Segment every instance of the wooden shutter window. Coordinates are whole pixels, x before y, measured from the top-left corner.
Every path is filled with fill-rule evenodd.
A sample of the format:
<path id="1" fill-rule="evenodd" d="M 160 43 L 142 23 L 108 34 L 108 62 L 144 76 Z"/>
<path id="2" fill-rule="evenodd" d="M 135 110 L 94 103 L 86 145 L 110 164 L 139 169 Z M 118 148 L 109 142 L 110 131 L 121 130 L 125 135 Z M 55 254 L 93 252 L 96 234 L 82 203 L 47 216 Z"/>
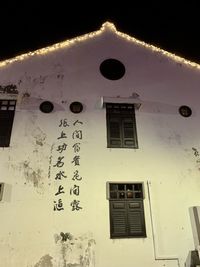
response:
<path id="1" fill-rule="evenodd" d="M 110 213 L 111 225 L 111 237 L 125 237 L 128 233 L 127 225 L 126 208 L 126 203 L 121 201 L 110 201 L 110 209 L 111 215 Z"/>
<path id="2" fill-rule="evenodd" d="M 121 183 L 115 184 L 117 183 L 109 183 L 109 193 L 110 215 L 110 238 L 124 238 L 137 237 L 139 238 L 146 237 L 146 232 L 144 212 L 143 199 L 144 195 L 143 194 L 143 187 L 142 183 L 136 182 L 138 183 L 127 183 L 125 184 Z"/>
<path id="3" fill-rule="evenodd" d="M 111 221 L 110 228 L 111 238 L 130 237 L 146 237 L 146 233 L 144 219 L 144 214 L 143 205 L 142 201 L 110 201 L 110 223 Z"/>
<path id="4" fill-rule="evenodd" d="M 107 117 L 107 129 L 109 137 L 108 140 L 108 147 L 121 147 L 122 143 L 121 136 L 122 136 L 121 129 L 121 125 L 120 127 L 121 121 L 118 117 L 117 117 L 110 114 Z"/>
<path id="5" fill-rule="evenodd" d="M 122 119 L 122 123 L 123 139 L 123 146 L 126 147 L 130 147 L 137 148 L 138 146 L 137 141 L 136 126 L 133 120 L 133 118 L 129 117 L 125 117 Z"/>
<path id="6" fill-rule="evenodd" d="M 125 211 L 123 212 L 124 211 L 119 212 L 121 211 L 114 213 L 113 214 L 113 220 L 112 224 L 113 222 L 112 236 L 111 236 L 112 238 L 116 237 L 120 238 L 118 237 L 126 237 L 127 233 L 126 215 Z"/>
<path id="7" fill-rule="evenodd" d="M 108 147 L 119 148 L 138 148 L 136 125 L 135 118 L 134 105 L 126 104 L 116 104 L 108 103 L 110 104 L 106 104 L 107 117 L 107 141 Z"/>
<path id="8" fill-rule="evenodd" d="M 144 219 L 144 214 L 143 201 L 137 201 L 133 202 L 129 201 L 127 203 L 128 213 L 129 236 L 142 237 L 146 237 L 146 233 Z"/>

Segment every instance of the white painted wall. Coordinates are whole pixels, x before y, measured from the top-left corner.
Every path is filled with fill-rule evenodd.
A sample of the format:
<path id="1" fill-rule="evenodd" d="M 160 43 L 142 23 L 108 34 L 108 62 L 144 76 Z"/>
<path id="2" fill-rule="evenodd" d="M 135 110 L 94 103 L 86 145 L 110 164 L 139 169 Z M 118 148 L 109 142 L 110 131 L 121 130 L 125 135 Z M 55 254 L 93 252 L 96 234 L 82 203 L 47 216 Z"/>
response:
<path id="1" fill-rule="evenodd" d="M 170 267 L 183 266 L 189 251 L 195 249 L 189 214 L 190 207 L 199 205 L 200 169 L 199 157 L 194 155 L 194 148 L 200 151 L 199 136 L 199 96 L 200 70 L 185 64 L 181 64 L 159 53 L 122 38 L 106 28 L 100 35 L 84 41 L 77 41 L 72 45 L 41 55 L 31 56 L 0 68 L 0 85 L 16 84 L 19 92 L 10 148 L 0 148 L 0 165 L 1 171 L 0 182 L 4 182 L 10 189 L 8 198 L 0 203 L 0 258 L 2 267 L 57 267 L 74 266 L 102 267 L 165 266 Z M 111 240 L 109 230 L 109 204 L 106 198 L 106 181 L 143 181 L 145 185 L 145 211 L 147 238 L 136 238 Z M 139 149 L 107 149 L 105 109 L 100 108 L 100 100 L 102 96 L 113 96 L 129 97 L 134 93 L 138 93 L 143 104 L 136 114 Z M 79 172 L 83 180 L 77 182 L 80 186 L 80 205 L 83 209 L 72 212 L 70 204 L 74 198 L 69 191 L 73 184 L 72 177 L 76 168 L 71 161 L 74 155 L 72 133 L 76 129 L 84 131 L 81 143 Z M 115 58 L 123 62 L 126 68 L 126 74 L 122 79 L 115 81 L 106 80 L 99 72 L 100 63 L 107 58 Z M 63 129 L 67 134 L 67 148 L 64 154 L 64 170 L 68 177 L 59 182 L 54 179 L 59 168 L 53 167 L 60 155 L 57 149 L 60 143 L 58 138 Z M 53 211 L 54 200 L 58 198 L 55 194 L 60 184 L 66 192 L 61 195 L 65 211 Z M 55 108 L 51 114 L 40 113 L 39 104 L 45 100 L 53 101 Z M 74 114 L 69 111 L 69 104 L 74 101 L 80 101 L 85 105 L 81 114 Z M 181 117 L 177 111 L 180 105 L 189 105 L 194 112 L 190 118 Z M 60 239 L 60 232 L 73 234 L 72 240 L 63 243 Z M 67 119 L 69 127 L 59 127 L 60 120 Z M 77 119 L 83 123 L 73 126 Z M 148 181 L 151 203 L 149 199 L 147 182 Z M 80 265 L 80 255 L 85 259 Z M 155 256 L 163 258 L 163 260 L 155 260 Z M 164 258 L 179 258 L 166 261 Z M 3 100 L 6 94 L 1 94 Z"/>

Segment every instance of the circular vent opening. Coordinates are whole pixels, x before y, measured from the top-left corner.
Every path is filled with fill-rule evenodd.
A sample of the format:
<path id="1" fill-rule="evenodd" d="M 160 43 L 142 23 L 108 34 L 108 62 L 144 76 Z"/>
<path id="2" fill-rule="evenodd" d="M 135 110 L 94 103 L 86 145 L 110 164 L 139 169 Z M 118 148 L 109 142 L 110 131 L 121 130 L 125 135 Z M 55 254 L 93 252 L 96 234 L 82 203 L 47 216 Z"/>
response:
<path id="1" fill-rule="evenodd" d="M 49 101 L 45 101 L 41 103 L 40 106 L 40 110 L 44 113 L 51 113 L 53 111 L 54 107 L 53 103 Z"/>
<path id="2" fill-rule="evenodd" d="M 123 63 L 116 59 L 114 59 L 110 58 L 112 59 L 107 59 L 102 62 L 100 66 L 100 71 L 103 76 L 108 79 L 113 80 L 117 80 L 123 77 L 125 73 L 125 67 Z"/>
<path id="3" fill-rule="evenodd" d="M 78 113 L 82 112 L 83 108 L 83 107 L 82 103 L 75 101 L 77 102 L 72 102 L 70 105 L 70 111 L 74 113 Z"/>
<path id="4" fill-rule="evenodd" d="M 190 117 L 192 115 L 192 111 L 191 108 L 185 105 L 184 105 L 180 107 L 179 110 L 180 115 L 184 117 Z"/>

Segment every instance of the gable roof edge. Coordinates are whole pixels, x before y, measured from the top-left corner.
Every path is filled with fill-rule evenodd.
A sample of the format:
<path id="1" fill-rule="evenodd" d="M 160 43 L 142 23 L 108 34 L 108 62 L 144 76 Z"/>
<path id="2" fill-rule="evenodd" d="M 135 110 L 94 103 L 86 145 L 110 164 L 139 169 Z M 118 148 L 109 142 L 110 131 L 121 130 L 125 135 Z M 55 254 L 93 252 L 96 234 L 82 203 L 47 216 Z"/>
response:
<path id="1" fill-rule="evenodd" d="M 154 52 L 157 52 L 181 64 L 188 65 L 191 67 L 195 68 L 200 69 L 200 64 L 196 63 L 172 53 L 160 48 L 142 41 L 122 32 L 118 31 L 113 23 L 106 21 L 99 30 L 82 35 L 78 36 L 74 38 L 65 40 L 66 41 L 61 42 L 42 48 L 19 55 L 12 58 L 1 61 L 0 62 L 0 68 L 8 65 L 18 61 L 22 61 L 26 59 L 35 55 L 39 55 L 46 54 L 53 51 L 69 46 L 73 45 L 75 43 L 87 40 L 95 37 L 101 34 L 102 32 L 107 31 L 111 31 L 113 32 L 120 37 L 134 43 L 138 45 L 140 45 Z"/>
<path id="2" fill-rule="evenodd" d="M 87 39 L 93 38 L 101 34 L 105 29 L 106 28 L 102 25 L 102 26 L 99 30 L 85 34 L 72 38 L 73 39 L 68 39 L 64 41 L 56 43 L 52 45 L 32 51 L 16 56 L 12 58 L 1 61 L 0 62 L 0 68 L 18 61 L 22 61 L 30 57 L 37 55 L 42 55 L 65 47 L 70 46 L 78 42 L 84 41 Z"/>
<path id="3" fill-rule="evenodd" d="M 188 65 L 195 68 L 200 69 L 200 64 L 197 63 L 184 58 L 184 57 L 177 56 L 176 54 L 172 53 L 160 48 L 153 45 L 147 43 L 129 35 L 119 31 L 115 30 L 116 34 L 121 37 L 127 40 L 135 43 L 151 50 L 154 52 L 158 52 L 158 53 L 162 54 L 167 57 L 178 63 L 181 63 L 185 65 Z"/>

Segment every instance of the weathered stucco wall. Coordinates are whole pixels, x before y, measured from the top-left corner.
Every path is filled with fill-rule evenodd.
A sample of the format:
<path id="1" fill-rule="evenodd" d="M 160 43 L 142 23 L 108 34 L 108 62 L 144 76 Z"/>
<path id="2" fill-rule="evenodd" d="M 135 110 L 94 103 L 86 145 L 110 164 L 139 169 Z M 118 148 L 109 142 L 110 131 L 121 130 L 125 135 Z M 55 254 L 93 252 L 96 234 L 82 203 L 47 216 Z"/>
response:
<path id="1" fill-rule="evenodd" d="M 0 232 L 0 258 L 2 267 L 97 267 L 166 266 L 171 267 L 178 266 L 178 260 L 155 260 L 154 256 L 166 258 L 175 257 L 179 258 L 180 266 L 183 266 L 188 253 L 194 246 L 189 214 L 189 207 L 199 205 L 200 170 L 199 115 L 200 117 L 199 98 L 200 70 L 176 62 L 158 53 L 117 36 L 109 29 L 100 35 L 44 55 L 38 55 L 1 67 L 0 72 L 0 88 L 13 84 L 16 88 L 17 106 L 11 139 L 10 148 L 0 148 L 0 165 L 1 171 L 0 182 L 4 182 L 7 188 L 0 206 L 1 227 Z M 106 185 L 107 181 L 139 181 L 144 182 L 145 197 L 144 201 L 147 238 L 110 239 L 109 227 L 109 204 L 106 198 Z M 100 107 L 101 96 L 130 97 L 137 92 L 143 104 L 136 114 L 139 149 L 107 149 L 106 124 L 106 110 Z M 126 68 L 126 74 L 122 79 L 115 81 L 104 79 L 99 70 L 99 66 L 106 58 L 115 58 L 123 62 Z M 54 111 L 48 114 L 42 113 L 38 107 L 45 99 L 54 103 Z M 81 101 L 84 106 L 83 112 L 79 114 L 70 113 L 69 106 L 72 101 Z M 177 110 L 182 104 L 192 107 L 193 115 L 188 118 L 181 117 Z M 9 96 L 10 92 L 0 91 L 1 100 Z M 74 185 L 79 186 L 79 196 L 73 194 Z M 59 179 L 55 179 L 61 170 L 64 171 Z M 78 143 L 79 148 L 75 151 L 74 143 Z M 62 133 L 66 133 L 66 138 L 61 139 Z M 152 238 L 152 225 L 155 236 Z M 60 198 L 64 206 L 59 205 Z M 79 201 L 76 206 L 74 200 Z M 63 147 L 64 142 L 67 146 Z"/>

